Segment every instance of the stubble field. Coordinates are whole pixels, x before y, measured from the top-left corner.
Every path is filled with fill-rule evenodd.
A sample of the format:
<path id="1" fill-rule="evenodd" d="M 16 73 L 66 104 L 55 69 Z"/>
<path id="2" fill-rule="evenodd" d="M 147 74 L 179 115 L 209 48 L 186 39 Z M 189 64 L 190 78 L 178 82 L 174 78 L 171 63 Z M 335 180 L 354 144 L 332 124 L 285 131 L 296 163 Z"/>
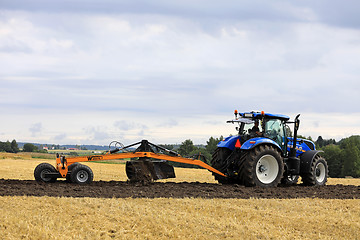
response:
<path id="1" fill-rule="evenodd" d="M 308 189 L 303 186 L 281 188 L 289 197 L 280 197 L 276 195 L 279 191 L 275 188 L 269 189 L 247 188 L 240 186 L 223 186 L 216 183 L 209 171 L 198 169 L 187 169 L 175 168 L 177 179 L 163 180 L 153 184 L 142 186 L 126 183 L 124 164 L 87 163 L 94 171 L 96 182 L 89 186 L 79 186 L 62 182 L 52 184 L 38 184 L 33 181 L 33 169 L 41 162 L 48 162 L 54 164 L 54 160 L 33 158 L 28 155 L 0 154 L 0 211 L 0 239 L 170 239 L 217 239 L 221 238 L 236 239 L 358 239 L 360 231 L 360 179 L 329 179 L 328 187 Z M 182 189 L 182 194 L 169 195 L 169 192 L 178 192 Z M 345 194 L 347 199 L 342 199 Z"/>

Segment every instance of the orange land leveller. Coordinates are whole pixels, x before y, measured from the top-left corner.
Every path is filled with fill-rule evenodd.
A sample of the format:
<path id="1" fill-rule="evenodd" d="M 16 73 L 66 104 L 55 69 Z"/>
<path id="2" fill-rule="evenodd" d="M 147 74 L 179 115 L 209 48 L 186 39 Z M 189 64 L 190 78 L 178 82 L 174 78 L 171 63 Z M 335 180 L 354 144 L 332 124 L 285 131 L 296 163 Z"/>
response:
<path id="1" fill-rule="evenodd" d="M 130 181 L 148 181 L 175 177 L 174 168 L 166 162 L 168 161 L 196 165 L 209 170 L 226 178 L 226 175 L 200 160 L 200 154 L 195 158 L 188 158 L 182 157 L 177 153 L 151 143 L 146 140 L 141 141 L 125 147 L 117 148 L 101 155 L 96 155 L 73 157 L 61 156 L 57 153 L 56 164 L 56 168 L 48 163 L 42 163 L 37 166 L 34 171 L 34 176 L 37 181 L 42 182 L 55 182 L 59 178 L 66 178 L 68 182 L 83 184 L 91 183 L 93 179 L 93 172 L 88 166 L 81 164 L 81 162 L 98 161 L 121 159 L 133 159 L 126 162 L 126 173 Z M 132 151 L 128 151 L 126 150 L 137 145 L 141 145 L 136 150 Z"/>

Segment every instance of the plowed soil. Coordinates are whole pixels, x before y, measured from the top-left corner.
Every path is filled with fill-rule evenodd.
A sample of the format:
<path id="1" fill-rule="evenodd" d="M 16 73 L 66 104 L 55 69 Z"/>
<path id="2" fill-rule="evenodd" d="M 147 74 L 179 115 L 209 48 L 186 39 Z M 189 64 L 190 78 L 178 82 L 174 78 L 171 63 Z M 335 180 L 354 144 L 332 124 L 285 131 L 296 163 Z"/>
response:
<path id="1" fill-rule="evenodd" d="M 209 183 L 189 182 L 176 183 L 168 182 L 155 182 L 146 184 L 117 181 L 101 181 L 93 182 L 88 185 L 82 185 L 67 183 L 63 181 L 59 181 L 54 183 L 39 183 L 33 180 L 12 180 L 0 179 L 0 196 L 41 196 L 64 197 L 81 197 L 104 198 L 180 198 L 237 198 L 241 199 L 258 198 L 271 198 L 280 199 L 303 198 L 340 199 L 360 199 L 360 186 L 346 185 L 331 185 L 318 187 L 308 187 L 300 185 L 284 187 L 270 188 L 246 187 L 239 185 L 225 185 Z"/>

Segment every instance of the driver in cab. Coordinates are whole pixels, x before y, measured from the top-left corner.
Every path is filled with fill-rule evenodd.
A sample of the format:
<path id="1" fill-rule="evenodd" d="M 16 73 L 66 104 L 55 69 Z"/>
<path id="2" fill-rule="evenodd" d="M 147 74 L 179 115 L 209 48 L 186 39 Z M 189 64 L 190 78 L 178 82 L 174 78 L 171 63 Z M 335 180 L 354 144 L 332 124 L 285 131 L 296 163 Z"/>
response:
<path id="1" fill-rule="evenodd" d="M 258 136 L 263 136 L 263 134 L 264 133 L 260 132 L 259 125 L 259 120 L 255 120 L 255 122 L 253 128 L 252 127 L 251 132 L 252 134 L 256 134 Z"/>

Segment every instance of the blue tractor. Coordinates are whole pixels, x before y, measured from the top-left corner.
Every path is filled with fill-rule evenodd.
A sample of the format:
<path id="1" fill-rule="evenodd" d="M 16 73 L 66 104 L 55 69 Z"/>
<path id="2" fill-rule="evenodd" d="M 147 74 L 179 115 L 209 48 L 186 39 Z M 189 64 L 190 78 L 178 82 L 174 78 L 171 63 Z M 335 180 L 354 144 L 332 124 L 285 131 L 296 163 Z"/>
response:
<path id="1" fill-rule="evenodd" d="M 265 113 L 263 112 L 247 112 L 239 113 L 235 109 L 235 119 L 226 122 L 240 125 L 236 128 L 239 133 L 235 136 L 231 136 L 218 143 L 217 148 L 212 157 L 211 166 L 226 174 L 229 177 L 224 177 L 214 173 L 215 179 L 224 184 L 229 184 L 233 183 L 240 184 L 247 186 L 276 187 L 280 184 L 293 185 L 297 183 L 300 175 L 304 185 L 310 186 L 319 185 L 325 185 L 328 177 L 328 166 L 326 161 L 315 148 L 315 144 L 311 141 L 297 138 L 297 133 L 300 122 L 299 118 L 300 114 L 296 116 L 295 121 L 289 121 L 289 117 L 285 115 Z M 293 134 L 290 129 L 289 124 L 294 124 Z"/>

